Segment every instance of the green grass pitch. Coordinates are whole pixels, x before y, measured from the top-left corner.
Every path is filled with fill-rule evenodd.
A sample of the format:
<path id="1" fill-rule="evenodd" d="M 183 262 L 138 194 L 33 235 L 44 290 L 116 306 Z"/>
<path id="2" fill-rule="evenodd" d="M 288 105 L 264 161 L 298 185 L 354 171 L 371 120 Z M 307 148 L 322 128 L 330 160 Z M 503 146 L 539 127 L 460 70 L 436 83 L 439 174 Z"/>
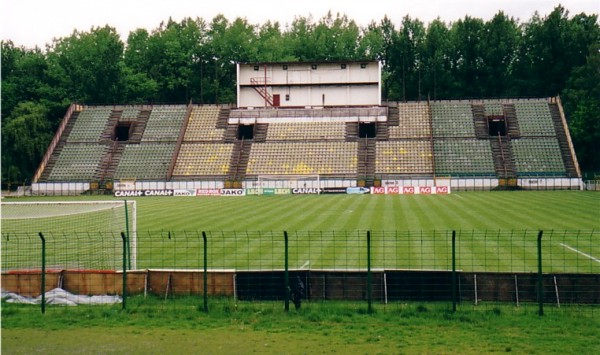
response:
<path id="1" fill-rule="evenodd" d="M 600 194 L 593 192 L 555 191 L 522 192 L 473 192 L 442 195 L 309 195 L 226 197 L 168 198 L 138 198 L 138 231 L 172 230 L 183 231 L 210 230 L 214 231 L 229 230 L 245 231 L 320 230 L 394 230 L 409 231 L 432 230 L 533 230 L 600 229 Z"/>
<path id="2" fill-rule="evenodd" d="M 535 192 L 475 192 L 433 196 L 419 195 L 407 196 L 381 195 L 265 196 L 237 198 L 216 197 L 171 199 L 138 199 L 138 224 L 141 267 L 159 259 L 163 267 L 198 267 L 202 265 L 195 253 L 201 246 L 191 238 L 187 248 L 170 251 L 184 231 L 208 231 L 210 246 L 209 264 L 213 268 L 251 269 L 281 269 L 283 265 L 283 231 L 289 231 L 290 267 L 298 269 L 353 269 L 366 267 L 366 230 L 372 231 L 372 268 L 451 269 L 451 229 L 460 232 L 456 250 L 459 257 L 457 266 L 460 270 L 529 272 L 537 269 L 537 230 L 545 230 L 544 253 L 549 256 L 544 262 L 545 270 L 560 272 L 600 272 L 600 248 L 599 233 L 589 231 L 600 228 L 600 194 L 587 192 L 557 191 Z M 162 238 L 156 238 L 156 232 L 146 234 L 157 244 L 143 252 L 144 239 L 147 231 L 162 231 Z M 164 238 L 166 231 L 172 231 L 172 239 Z M 566 234 L 564 230 L 588 230 Z M 252 231 L 261 231 L 260 236 Z"/>
<path id="3" fill-rule="evenodd" d="M 207 231 L 209 244 L 209 268 L 214 269 L 237 269 L 266 270 L 283 268 L 283 230 L 289 233 L 289 266 L 293 269 L 364 269 L 366 265 L 366 231 L 372 231 L 372 268 L 426 269 L 447 270 L 451 268 L 451 230 L 457 230 L 457 269 L 468 271 L 532 272 L 536 270 L 536 239 L 538 230 L 544 230 L 544 270 L 556 272 L 600 272 L 600 194 L 592 192 L 556 191 L 523 192 L 472 192 L 447 195 L 330 195 L 219 197 L 145 197 L 137 199 L 137 268 L 189 268 L 198 269 L 203 268 L 201 231 Z M 76 199 L 99 199 L 93 196 Z"/>

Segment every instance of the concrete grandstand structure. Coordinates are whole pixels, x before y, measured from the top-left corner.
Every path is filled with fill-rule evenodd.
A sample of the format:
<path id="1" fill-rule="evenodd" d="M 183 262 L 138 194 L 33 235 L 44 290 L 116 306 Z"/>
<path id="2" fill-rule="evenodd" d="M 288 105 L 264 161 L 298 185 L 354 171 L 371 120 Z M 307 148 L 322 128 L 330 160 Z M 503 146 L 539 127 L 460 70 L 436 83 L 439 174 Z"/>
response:
<path id="1" fill-rule="evenodd" d="M 111 189 L 117 180 L 135 181 L 137 188 L 209 188 L 252 187 L 260 175 L 286 176 L 319 175 L 321 187 L 411 185 L 432 186 L 441 183 L 460 189 L 468 179 L 472 187 L 482 189 L 509 187 L 536 188 L 540 187 L 580 189 L 581 175 L 559 98 L 402 102 L 380 102 L 379 66 L 377 62 L 322 63 L 267 63 L 238 65 L 238 105 L 143 105 L 89 106 L 74 104 L 68 110 L 33 180 L 33 193 L 57 194 L 66 191 L 77 193 L 91 189 Z M 282 90 L 290 90 L 289 106 L 273 99 Z M 277 71 L 290 73 L 295 70 L 296 82 L 279 83 L 285 77 Z M 359 91 L 365 99 L 357 105 L 350 105 Z M 251 78 L 255 70 L 263 76 L 262 82 Z M 320 78 L 313 85 L 306 81 L 311 78 Z M 318 76 L 314 72 L 320 69 L 327 73 Z"/>

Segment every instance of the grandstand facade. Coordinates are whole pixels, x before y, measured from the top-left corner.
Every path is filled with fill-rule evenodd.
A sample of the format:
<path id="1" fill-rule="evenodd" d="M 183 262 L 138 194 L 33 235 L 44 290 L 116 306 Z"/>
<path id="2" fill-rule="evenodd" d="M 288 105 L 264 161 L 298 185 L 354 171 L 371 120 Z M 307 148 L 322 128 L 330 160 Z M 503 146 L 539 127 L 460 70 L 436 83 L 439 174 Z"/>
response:
<path id="1" fill-rule="evenodd" d="M 237 105 L 165 105 L 93 106 L 71 105 L 33 179 L 33 191 L 55 191 L 111 190 L 116 182 L 127 181 L 129 189 L 195 189 L 256 188 L 262 177 L 277 176 L 286 189 L 301 176 L 319 176 L 314 182 L 303 182 L 303 187 L 322 188 L 401 186 L 447 186 L 460 189 L 468 178 L 472 187 L 485 188 L 547 187 L 551 178 L 550 188 L 581 188 L 581 175 L 559 98 L 381 103 L 381 65 L 378 61 L 356 62 L 319 62 L 237 63 Z"/>
<path id="2" fill-rule="evenodd" d="M 33 190 L 41 193 L 58 189 L 79 192 L 90 189 L 111 189 L 113 183 L 123 180 L 152 183 L 163 188 L 248 187 L 260 176 L 276 175 L 280 176 L 319 175 L 323 186 L 379 186 L 406 181 L 432 186 L 441 179 L 449 180 L 456 189 L 464 179 L 487 181 L 484 186 L 527 186 L 551 178 L 560 186 L 570 188 L 580 186 L 581 176 L 559 98 L 536 99 L 411 102 L 391 102 L 377 106 L 361 107 L 263 108 L 237 109 L 230 105 L 173 105 L 95 106 L 71 105 L 34 178 Z"/>

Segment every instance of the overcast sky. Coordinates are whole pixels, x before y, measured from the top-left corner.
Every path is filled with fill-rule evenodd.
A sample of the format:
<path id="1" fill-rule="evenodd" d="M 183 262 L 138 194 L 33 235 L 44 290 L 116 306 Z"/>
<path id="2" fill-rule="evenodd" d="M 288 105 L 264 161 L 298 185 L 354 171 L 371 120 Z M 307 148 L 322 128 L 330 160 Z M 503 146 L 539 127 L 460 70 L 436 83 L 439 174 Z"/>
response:
<path id="1" fill-rule="evenodd" d="M 584 12 L 589 15 L 600 13 L 600 0 L 386 0 L 347 0 L 341 1 L 321 0 L 119 0 L 1 0 L 0 5 L 1 40 L 12 40 L 16 45 L 32 48 L 36 45 L 43 48 L 55 38 L 67 37 L 75 30 L 88 31 L 93 27 L 108 25 L 115 28 L 125 41 L 130 31 L 140 28 L 153 30 L 170 17 L 177 22 L 186 17 L 201 17 L 208 21 L 218 14 L 223 14 L 230 20 L 244 16 L 251 24 L 262 24 L 268 20 L 277 21 L 284 27 L 292 22 L 296 16 L 312 16 L 316 21 L 328 12 L 345 14 L 363 27 L 373 20 L 378 22 L 386 15 L 396 24 L 400 23 L 402 18 L 407 15 L 427 23 L 438 17 L 447 22 L 455 21 L 467 15 L 488 20 L 500 10 L 522 22 L 528 21 L 536 10 L 543 17 L 553 10 L 558 4 L 562 4 L 572 15 Z"/>

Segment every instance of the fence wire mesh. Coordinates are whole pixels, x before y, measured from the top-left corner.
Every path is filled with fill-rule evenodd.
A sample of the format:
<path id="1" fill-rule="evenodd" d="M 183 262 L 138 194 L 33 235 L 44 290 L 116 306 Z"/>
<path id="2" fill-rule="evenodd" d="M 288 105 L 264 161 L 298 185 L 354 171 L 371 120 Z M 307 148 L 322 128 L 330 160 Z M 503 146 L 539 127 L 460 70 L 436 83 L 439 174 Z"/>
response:
<path id="1" fill-rule="evenodd" d="M 367 304 L 377 307 L 399 307 L 406 302 L 438 302 L 449 308 L 503 304 L 511 306 L 550 305 L 555 309 L 597 310 L 600 303 L 600 231 L 544 231 L 540 240 L 538 231 L 445 230 L 433 231 L 138 231 L 136 245 L 128 247 L 119 233 L 70 233 L 34 235 L 30 233 L 2 234 L 2 290 L 33 298 L 57 288 L 78 296 L 105 295 L 161 298 L 170 305 L 200 303 L 208 297 L 214 302 L 231 302 L 243 308 L 243 301 L 266 301 L 279 308 L 283 301 L 308 307 L 314 302 L 337 301 L 350 305 Z"/>

